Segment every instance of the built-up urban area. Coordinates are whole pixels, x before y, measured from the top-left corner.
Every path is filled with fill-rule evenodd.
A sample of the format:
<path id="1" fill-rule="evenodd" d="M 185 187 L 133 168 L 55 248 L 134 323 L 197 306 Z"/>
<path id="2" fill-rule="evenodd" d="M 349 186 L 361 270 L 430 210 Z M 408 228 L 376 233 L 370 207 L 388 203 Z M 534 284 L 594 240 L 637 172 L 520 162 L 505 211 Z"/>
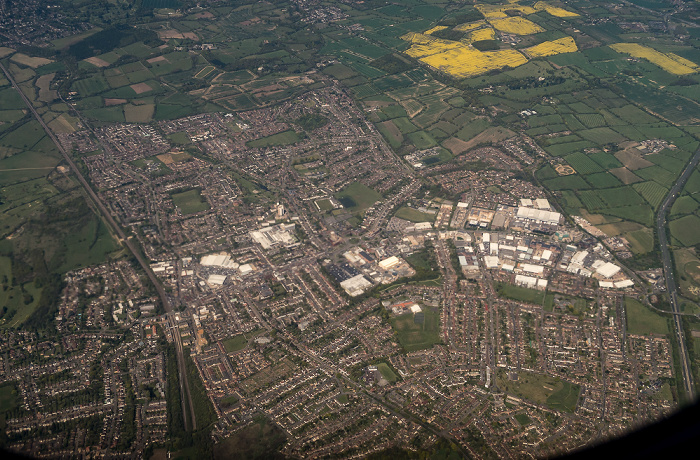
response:
<path id="1" fill-rule="evenodd" d="M 552 457 L 613 439 L 675 412 L 694 386 L 685 343 L 700 335 L 679 318 L 693 315 L 693 239 L 680 224 L 692 225 L 698 204 L 683 187 L 697 163 L 692 130 L 661 139 L 671 127 L 594 80 L 619 78 L 593 71 L 594 54 L 585 74 L 560 56 L 604 47 L 606 36 L 592 34 L 603 21 L 585 6 L 577 13 L 550 5 L 441 5 L 441 15 L 424 5 L 426 18 L 398 20 L 400 4 L 382 5 L 378 20 L 363 2 L 259 2 L 250 6 L 143 0 L 148 13 L 134 39 L 126 27 L 112 30 L 121 41 L 97 49 L 89 37 L 103 33 L 56 11 L 45 14 L 0 2 L 0 12 L 16 12 L 0 21 L 29 35 L 7 34 L 8 47 L 0 47 L 0 180 L 20 179 L 0 183 L 2 310 L 0 314 L 0 447 L 37 458 L 255 458 L 363 458 L 373 454 L 489 458 Z M 435 61 L 440 46 L 466 53 L 516 52 L 526 59 L 472 74 Z M 526 16 L 574 36 L 553 65 L 536 53 Z M 259 40 L 246 60 L 236 54 L 254 38 L 225 39 L 229 22 Z M 400 50 L 365 61 L 362 46 L 379 47 L 375 32 Z M 666 245 L 668 227 L 675 256 L 689 271 L 675 285 Z M 689 211 L 669 226 L 664 219 L 677 193 Z M 657 165 L 660 154 L 678 166 L 676 190 L 656 183 L 677 176 Z M 623 4 L 605 6 L 632 16 L 646 14 Z M 289 47 L 271 37 L 277 33 L 296 37 Z M 649 129 L 631 127 L 634 116 L 645 119 Z M 395 24 L 407 28 L 394 38 L 387 30 Z M 38 23 L 52 24 L 42 39 Z M 6 161 L 27 154 L 23 164 Z"/>

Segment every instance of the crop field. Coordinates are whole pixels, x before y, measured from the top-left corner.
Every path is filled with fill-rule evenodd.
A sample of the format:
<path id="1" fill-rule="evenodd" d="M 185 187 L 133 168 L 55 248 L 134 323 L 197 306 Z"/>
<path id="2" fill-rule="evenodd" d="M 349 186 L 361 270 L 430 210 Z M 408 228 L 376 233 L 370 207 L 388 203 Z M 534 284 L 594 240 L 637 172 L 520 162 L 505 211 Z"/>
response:
<path id="1" fill-rule="evenodd" d="M 577 45 L 572 37 L 565 37 L 551 41 L 547 41 L 525 49 L 523 51 L 531 58 L 551 56 L 564 53 L 569 53 L 578 51 Z"/>
<path id="2" fill-rule="evenodd" d="M 651 206 L 652 208 L 656 209 L 660 205 L 664 198 L 668 193 L 668 189 L 663 187 L 657 183 L 652 181 L 633 184 L 633 188 L 643 196 Z"/>
<path id="3" fill-rule="evenodd" d="M 623 234 L 630 244 L 630 247 L 633 253 L 638 254 L 642 254 L 650 252 L 654 249 L 654 240 L 653 231 L 649 229 L 642 229 Z"/>
<path id="4" fill-rule="evenodd" d="M 85 79 L 76 81 L 73 86 L 74 90 L 78 91 L 82 97 L 86 97 L 91 96 L 101 93 L 111 88 L 110 87 L 106 80 L 100 75 L 95 76 L 91 77 Z"/>
<path id="5" fill-rule="evenodd" d="M 393 124 L 397 127 L 402 134 L 406 134 L 414 132 L 418 130 L 418 128 L 410 122 L 408 118 L 404 117 L 399 117 L 401 118 L 396 118 L 392 120 Z"/>
<path id="6" fill-rule="evenodd" d="M 483 29 L 474 30 L 468 34 L 468 39 L 464 41 L 471 43 L 486 40 L 494 40 L 496 37 L 495 30 L 490 28 L 481 28 Z"/>
<path id="7" fill-rule="evenodd" d="M 700 243 L 700 232 L 697 230 L 700 229 L 700 217 L 694 214 L 691 214 L 669 222 L 669 225 L 671 236 L 685 246 L 693 246 Z"/>
<path id="8" fill-rule="evenodd" d="M 637 58 L 643 58 L 671 73 L 677 75 L 687 75 L 697 72 L 700 68 L 697 64 L 687 59 L 681 57 L 673 53 L 663 53 L 649 47 L 643 45 L 632 43 L 618 43 L 610 46 L 613 49 L 621 53 L 625 53 Z"/>
<path id="9" fill-rule="evenodd" d="M 592 160 L 584 153 L 577 152 L 566 156 L 564 158 L 578 173 L 583 175 L 593 173 L 602 172 L 603 168 L 599 164 Z"/>
<path id="10" fill-rule="evenodd" d="M 648 180 L 652 180 L 664 187 L 668 188 L 672 186 L 675 181 L 676 175 L 669 171 L 659 166 L 651 166 L 651 167 L 640 169 L 635 172 L 638 176 L 644 179 Z"/>
<path id="11" fill-rule="evenodd" d="M 579 16 L 579 14 L 559 7 L 555 7 L 546 3 L 546 2 L 539 1 L 534 5 L 534 9 L 538 11 L 543 10 L 553 16 L 561 18 L 575 17 Z"/>
<path id="12" fill-rule="evenodd" d="M 599 195 L 597 191 L 593 190 L 584 190 L 578 192 L 578 196 L 581 202 L 588 210 L 593 211 L 597 211 L 601 209 L 606 207 L 605 203 Z"/>
<path id="13" fill-rule="evenodd" d="M 675 216 L 684 215 L 692 213 L 696 211 L 700 205 L 693 197 L 689 196 L 681 196 L 675 200 L 670 212 L 670 216 Z"/>
<path id="14" fill-rule="evenodd" d="M 615 157 L 629 170 L 636 170 L 651 167 L 655 164 L 643 158 L 638 151 L 636 152 L 632 149 L 628 150 L 625 150 L 615 153 Z"/>
<path id="15" fill-rule="evenodd" d="M 406 54 L 455 77 L 462 78 L 483 74 L 489 71 L 506 67 L 515 67 L 527 63 L 527 58 L 517 50 L 479 51 L 464 43 L 447 40 L 437 39 L 425 34 L 412 33 L 401 37 L 413 44 Z"/>
<path id="16" fill-rule="evenodd" d="M 424 131 L 419 131 L 412 133 L 408 134 L 408 137 L 417 149 L 424 150 L 436 146 L 437 144 L 435 140 L 432 136 Z"/>
<path id="17" fill-rule="evenodd" d="M 571 175 L 563 176 L 543 181 L 544 185 L 553 190 L 581 190 L 590 189 L 590 185 L 580 176 L 576 174 Z"/>
<path id="18" fill-rule="evenodd" d="M 592 185 L 596 189 L 602 188 L 606 188 L 617 187 L 623 185 L 615 176 L 607 172 L 599 172 L 601 173 L 592 174 L 585 176 L 585 180 Z"/>

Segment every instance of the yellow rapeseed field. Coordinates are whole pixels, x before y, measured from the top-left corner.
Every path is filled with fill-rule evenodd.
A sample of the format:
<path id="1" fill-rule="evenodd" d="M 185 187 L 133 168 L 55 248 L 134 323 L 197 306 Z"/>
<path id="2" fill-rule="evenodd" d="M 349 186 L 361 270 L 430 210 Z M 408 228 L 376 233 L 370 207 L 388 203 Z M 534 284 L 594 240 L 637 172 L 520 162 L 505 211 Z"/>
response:
<path id="1" fill-rule="evenodd" d="M 502 19 L 489 19 L 489 21 L 494 28 L 502 32 L 520 35 L 527 35 L 546 31 L 542 27 L 527 19 L 519 17 L 509 17 Z"/>
<path id="2" fill-rule="evenodd" d="M 488 24 L 484 21 L 482 20 L 474 22 L 461 24 L 454 27 L 454 30 L 459 31 L 466 32 L 472 30 L 477 29 L 483 26 L 485 26 Z"/>
<path id="3" fill-rule="evenodd" d="M 469 77 L 479 75 L 495 69 L 506 67 L 516 67 L 527 62 L 527 58 L 521 53 L 516 50 L 502 50 L 481 52 L 467 44 L 453 41 L 434 39 L 427 41 L 417 36 L 430 37 L 423 34 L 406 34 L 402 38 L 412 42 L 412 47 L 405 52 L 410 56 L 416 58 L 429 65 L 453 76 L 459 78 Z"/>
<path id="4" fill-rule="evenodd" d="M 577 51 L 577 45 L 572 37 L 566 37 L 552 41 L 547 41 L 523 50 L 529 57 L 541 57 Z"/>
<path id="5" fill-rule="evenodd" d="M 539 11 L 543 10 L 553 16 L 558 17 L 574 17 L 579 16 L 579 14 L 566 10 L 562 8 L 552 6 L 542 1 L 538 1 L 534 6 L 535 9 Z"/>
<path id="6" fill-rule="evenodd" d="M 474 42 L 484 40 L 491 40 L 495 39 L 495 33 L 494 29 L 490 28 L 482 28 L 484 29 L 475 30 L 469 34 L 469 41 Z"/>
<path id="7" fill-rule="evenodd" d="M 498 5 L 478 4 L 474 7 L 481 12 L 487 19 L 504 18 L 508 17 L 505 11 L 512 10 L 517 10 L 526 15 L 534 13 L 537 11 L 532 7 L 519 5 L 516 3 L 512 3 L 508 5 Z"/>
<path id="8" fill-rule="evenodd" d="M 663 53 L 648 47 L 633 43 L 620 43 L 609 46 L 617 52 L 625 53 L 637 58 L 643 58 L 667 71 L 676 75 L 685 75 L 697 72 L 700 70 L 699 66 L 693 62 L 679 56 L 673 53 Z"/>
<path id="9" fill-rule="evenodd" d="M 429 35 L 433 33 L 434 32 L 442 30 L 447 29 L 447 26 L 436 26 L 432 28 L 423 33 Z"/>

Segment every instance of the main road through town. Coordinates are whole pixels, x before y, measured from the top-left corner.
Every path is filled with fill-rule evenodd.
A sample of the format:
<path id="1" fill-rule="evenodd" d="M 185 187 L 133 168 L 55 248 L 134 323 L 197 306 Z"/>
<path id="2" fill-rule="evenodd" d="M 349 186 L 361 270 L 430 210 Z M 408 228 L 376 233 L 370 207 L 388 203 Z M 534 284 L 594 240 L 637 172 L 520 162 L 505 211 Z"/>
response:
<path id="1" fill-rule="evenodd" d="M 101 200 L 86 180 L 72 159 L 35 109 L 32 103 L 21 90 L 8 70 L 0 62 L 0 68 L 12 85 L 22 98 L 25 104 L 53 142 L 95 205 L 114 232 L 124 244 L 141 266 L 156 289 L 168 316 L 177 352 L 177 357 L 183 415 L 186 430 L 196 430 L 196 419 L 188 381 L 182 344 L 178 329 L 174 326 L 172 306 L 165 291 L 148 264 L 132 240 L 128 238 L 109 212 Z M 189 406 L 190 419 L 186 418 L 187 413 L 186 402 Z"/>
<path id="2" fill-rule="evenodd" d="M 666 229 L 666 216 L 688 179 L 700 162 L 700 148 L 698 148 L 690 161 L 663 201 L 658 211 L 656 224 L 663 261 L 663 266 L 668 296 L 672 309 L 673 317 L 679 348 L 684 389 L 690 400 L 695 400 L 695 388 L 693 374 L 691 368 L 689 355 L 686 345 L 681 314 L 677 296 L 677 286 L 675 282 L 673 268 L 671 260 Z"/>

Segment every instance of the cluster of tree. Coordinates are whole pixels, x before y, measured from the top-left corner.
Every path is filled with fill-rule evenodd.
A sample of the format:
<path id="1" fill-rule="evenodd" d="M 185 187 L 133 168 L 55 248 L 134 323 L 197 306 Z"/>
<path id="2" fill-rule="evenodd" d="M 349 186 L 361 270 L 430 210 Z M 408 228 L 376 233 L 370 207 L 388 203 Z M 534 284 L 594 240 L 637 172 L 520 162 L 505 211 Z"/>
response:
<path id="1" fill-rule="evenodd" d="M 461 40 L 467 33 L 463 32 L 447 28 L 449 29 L 445 29 L 434 31 L 431 35 L 437 38 L 448 40 L 457 41 Z"/>
<path id="2" fill-rule="evenodd" d="M 559 76 L 550 76 L 547 78 L 541 80 L 537 77 L 527 77 L 509 82 L 506 85 L 509 89 L 514 90 L 534 88 L 547 87 L 562 84 L 566 82 L 566 78 Z"/>
<path id="3" fill-rule="evenodd" d="M 370 65 L 376 68 L 384 71 L 389 74 L 400 73 L 412 69 L 414 65 L 393 53 L 389 53 L 370 62 Z"/>
<path id="4" fill-rule="evenodd" d="M 478 21 L 484 19 L 483 14 L 476 9 L 472 7 L 468 9 L 459 10 L 461 11 L 459 13 L 449 17 L 442 20 L 438 23 L 439 25 L 448 26 L 448 27 L 470 22 Z"/>
<path id="5" fill-rule="evenodd" d="M 134 43 L 141 42 L 148 46 L 153 47 L 159 46 L 164 43 L 158 38 L 157 33 L 151 30 L 139 28 L 135 28 L 127 25 L 116 25 L 96 33 L 68 47 L 66 53 L 78 60 L 82 60 L 99 54 L 103 54 L 111 51 L 117 48 L 127 46 Z"/>
<path id="6" fill-rule="evenodd" d="M 496 50 L 500 49 L 500 43 L 498 40 L 494 40 L 488 39 L 490 40 L 482 40 L 471 43 L 473 47 L 480 51 Z"/>
<path id="7" fill-rule="evenodd" d="M 294 123 L 298 125 L 306 131 L 313 131 L 322 127 L 329 123 L 329 119 L 318 113 L 309 114 L 303 115 L 295 120 Z"/>

